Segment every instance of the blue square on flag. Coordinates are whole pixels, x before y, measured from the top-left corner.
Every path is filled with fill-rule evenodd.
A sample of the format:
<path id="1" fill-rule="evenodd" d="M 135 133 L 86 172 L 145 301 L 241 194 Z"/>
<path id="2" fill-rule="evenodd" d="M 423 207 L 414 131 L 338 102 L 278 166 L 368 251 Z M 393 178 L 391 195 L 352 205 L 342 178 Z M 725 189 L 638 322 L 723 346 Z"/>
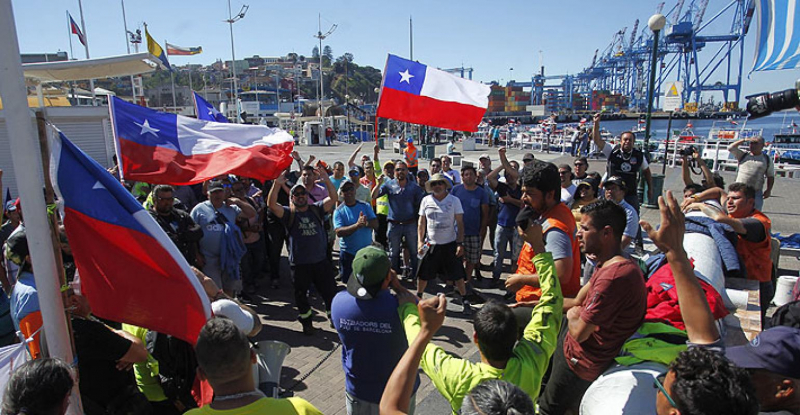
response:
<path id="1" fill-rule="evenodd" d="M 386 63 L 385 80 L 384 86 L 393 89 L 410 93 L 416 95 L 420 95 L 422 87 L 424 83 L 427 68 L 425 65 L 391 55 Z"/>
<path id="2" fill-rule="evenodd" d="M 176 114 L 159 113 L 147 108 L 121 100 L 117 100 L 112 108 L 114 124 L 117 135 L 144 145 L 168 148 L 180 152 L 181 150 L 177 130 L 177 118 Z"/>

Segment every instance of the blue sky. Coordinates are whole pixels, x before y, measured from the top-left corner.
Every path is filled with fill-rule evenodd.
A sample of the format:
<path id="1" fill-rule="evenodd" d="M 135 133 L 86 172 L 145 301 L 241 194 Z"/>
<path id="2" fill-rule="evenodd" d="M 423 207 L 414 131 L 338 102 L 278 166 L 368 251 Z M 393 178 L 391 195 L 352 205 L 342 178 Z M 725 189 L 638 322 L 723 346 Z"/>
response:
<path id="1" fill-rule="evenodd" d="M 358 64 L 383 68 L 387 53 L 409 57 L 409 17 L 413 15 L 414 35 L 414 59 L 440 68 L 473 67 L 475 80 L 527 80 L 539 66 L 539 50 L 543 55 L 547 75 L 575 73 L 589 65 L 596 49 L 604 50 L 611 42 L 614 33 L 627 26 L 626 42 L 637 17 L 642 29 L 660 1 L 607 0 L 597 1 L 560 0 L 496 1 L 450 0 L 416 1 L 309 0 L 299 1 L 231 0 L 233 14 L 245 3 L 251 5 L 246 17 L 234 25 L 237 59 L 254 55 L 275 56 L 293 52 L 309 56 L 317 40 L 311 36 L 317 32 L 317 15 L 321 12 L 323 34 L 336 22 L 338 29 L 323 43 L 332 47 L 335 57 L 350 51 Z M 129 30 L 147 21 L 151 34 L 160 42 L 167 41 L 182 46 L 203 46 L 204 53 L 195 56 L 171 58 L 175 64 L 194 63 L 208 64 L 218 59 L 230 59 L 230 40 L 226 0 L 127 0 L 125 4 Z M 70 51 L 65 11 L 69 10 L 76 21 L 80 20 L 77 0 L 13 0 L 21 52 Z M 82 0 L 91 56 L 96 57 L 126 53 L 120 0 Z M 800 72 L 795 70 L 754 73 L 748 80 L 746 74 L 752 66 L 755 38 L 755 23 L 745 43 L 743 95 L 792 87 Z M 731 20 L 725 17 L 705 30 L 706 34 L 726 34 Z M 728 4 L 729 0 L 711 0 L 706 15 L 707 20 Z M 75 55 L 83 59 L 82 45 L 73 37 Z M 675 4 L 674 0 L 666 2 L 665 13 Z M 708 55 L 717 50 L 709 47 Z"/>

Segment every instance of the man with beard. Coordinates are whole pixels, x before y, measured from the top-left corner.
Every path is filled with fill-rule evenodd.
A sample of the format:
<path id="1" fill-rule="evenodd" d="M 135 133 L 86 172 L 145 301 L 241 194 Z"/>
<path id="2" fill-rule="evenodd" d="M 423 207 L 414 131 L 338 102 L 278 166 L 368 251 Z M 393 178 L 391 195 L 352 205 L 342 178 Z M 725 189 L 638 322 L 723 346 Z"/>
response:
<path id="1" fill-rule="evenodd" d="M 331 302 L 336 292 L 336 288 L 331 264 L 326 254 L 327 236 L 324 229 L 324 216 L 332 212 L 338 199 L 338 195 L 324 168 L 317 166 L 317 172 L 328 191 L 329 197 L 309 205 L 309 191 L 302 182 L 295 184 L 290 191 L 291 202 L 289 206 L 283 206 L 278 203 L 278 193 L 286 181 L 285 173 L 275 179 L 268 197 L 268 206 L 275 216 L 282 221 L 287 230 L 289 242 L 289 259 L 294 287 L 295 302 L 299 313 L 298 318 L 306 335 L 313 335 L 312 312 L 308 297 L 308 290 L 313 283 L 325 302 L 327 315 L 330 315 Z"/>
<path id="2" fill-rule="evenodd" d="M 159 185 L 154 188 L 155 203 L 152 208 L 148 211 L 173 242 L 190 265 L 197 266 L 198 262 L 198 255 L 197 244 L 203 236 L 203 232 L 200 226 L 196 224 L 188 213 L 174 207 L 174 188 L 169 185 Z"/>
<path id="3" fill-rule="evenodd" d="M 536 218 L 543 225 L 546 250 L 552 254 L 555 266 L 555 271 L 565 298 L 574 298 L 580 289 L 580 254 L 576 223 L 570 209 L 560 200 L 559 172 L 552 163 L 543 163 L 525 171 L 522 189 L 522 200 L 524 207 L 517 220 L 518 223 L 526 223 L 529 218 Z M 525 243 L 519 256 L 517 273 L 507 278 L 505 287 L 510 291 L 516 291 L 516 306 L 514 310 L 520 322 L 520 327 L 524 327 L 531 315 L 531 310 L 540 297 L 539 278 L 537 271 L 533 265 L 534 252 L 530 244 Z"/>

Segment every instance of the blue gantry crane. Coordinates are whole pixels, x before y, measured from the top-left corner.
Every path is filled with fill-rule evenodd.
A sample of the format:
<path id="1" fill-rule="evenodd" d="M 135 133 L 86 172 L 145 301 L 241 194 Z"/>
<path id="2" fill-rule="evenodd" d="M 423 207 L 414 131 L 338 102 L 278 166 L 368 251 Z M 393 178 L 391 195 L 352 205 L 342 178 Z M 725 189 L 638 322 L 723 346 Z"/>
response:
<path id="1" fill-rule="evenodd" d="M 720 92 L 726 110 L 734 110 L 740 102 L 744 46 L 744 41 L 752 18 L 754 6 L 753 0 L 728 0 L 709 19 L 705 19 L 710 0 L 678 0 L 666 13 L 668 25 L 662 34 L 663 41 L 659 42 L 656 89 L 656 107 L 658 109 L 662 86 L 667 81 L 683 81 L 683 99 L 685 112 L 712 111 L 703 106 L 703 92 Z M 546 105 L 547 112 L 572 113 L 596 109 L 590 107 L 596 93 L 610 93 L 626 97 L 629 112 L 645 111 L 647 100 L 647 84 L 654 36 L 648 27 L 640 28 L 638 18 L 629 33 L 626 28 L 615 33 L 610 44 L 602 52 L 596 51 L 590 66 L 573 75 L 544 75 L 544 67 L 528 82 L 509 82 L 513 86 L 531 87 L 531 105 Z M 660 3 L 655 12 L 663 12 L 665 3 Z"/>

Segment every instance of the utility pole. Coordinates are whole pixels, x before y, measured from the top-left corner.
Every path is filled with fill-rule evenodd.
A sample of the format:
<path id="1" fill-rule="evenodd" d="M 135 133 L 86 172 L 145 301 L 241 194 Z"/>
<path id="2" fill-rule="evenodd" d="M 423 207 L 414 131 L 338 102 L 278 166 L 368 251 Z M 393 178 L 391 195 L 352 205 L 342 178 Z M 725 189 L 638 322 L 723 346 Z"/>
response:
<path id="1" fill-rule="evenodd" d="M 324 34 L 321 31 L 321 14 L 318 14 L 318 32 L 315 36 L 319 41 L 319 73 L 320 93 L 318 99 L 318 109 L 320 112 L 321 122 L 321 126 L 323 129 L 322 133 L 324 133 L 325 121 L 325 115 L 323 106 L 324 92 L 323 67 L 323 56 L 322 41 L 333 33 L 339 25 L 333 24 L 331 28 Z M 319 137 L 322 137 L 321 133 Z"/>
<path id="2" fill-rule="evenodd" d="M 235 115 L 235 122 L 238 123 L 240 114 L 238 104 L 239 100 L 238 93 L 238 85 L 235 64 L 235 50 L 234 39 L 233 24 L 245 17 L 245 15 L 249 8 L 249 5 L 243 5 L 239 13 L 235 16 L 232 15 L 231 2 L 232 1 L 228 0 L 229 18 L 226 22 L 230 24 L 231 50 L 232 56 L 231 69 L 233 81 Z"/>

